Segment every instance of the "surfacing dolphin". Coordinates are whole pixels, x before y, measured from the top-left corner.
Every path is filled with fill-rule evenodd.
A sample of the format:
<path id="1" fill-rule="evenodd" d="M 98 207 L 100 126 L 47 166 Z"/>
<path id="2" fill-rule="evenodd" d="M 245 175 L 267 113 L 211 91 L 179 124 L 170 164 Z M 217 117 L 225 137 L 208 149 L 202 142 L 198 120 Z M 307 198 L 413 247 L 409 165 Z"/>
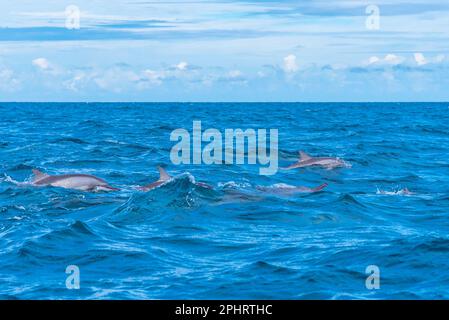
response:
<path id="1" fill-rule="evenodd" d="M 39 186 L 48 186 L 59 187 L 68 189 L 72 189 L 84 191 L 118 191 L 119 189 L 112 187 L 105 181 L 97 177 L 91 175 L 83 174 L 75 174 L 53 175 L 49 175 L 42 172 L 36 169 L 33 169 L 34 179 L 33 177 L 32 185 Z"/>
<path id="2" fill-rule="evenodd" d="M 259 186 L 256 188 L 260 191 L 267 193 L 276 194 L 289 195 L 293 195 L 299 193 L 313 193 L 321 191 L 327 187 L 329 185 L 326 183 L 324 183 L 316 187 L 312 188 L 311 188 L 303 186 L 296 186 L 298 187 L 282 184 L 278 184 L 273 186 L 267 187 L 263 187 Z"/>
<path id="3" fill-rule="evenodd" d="M 346 167 L 351 166 L 343 160 L 338 158 L 332 157 L 313 157 L 302 151 L 299 151 L 299 161 L 287 167 L 283 167 L 280 169 L 287 170 L 291 170 L 296 168 L 300 168 L 316 166 L 320 166 L 325 168 L 329 170 L 339 167 Z"/>
<path id="4" fill-rule="evenodd" d="M 158 180 L 147 185 L 140 187 L 138 187 L 139 190 L 144 191 L 149 191 L 154 189 L 158 187 L 171 180 L 172 177 L 165 171 L 166 170 L 159 166 L 156 168 L 158 168 L 160 176 Z"/>
<path id="5" fill-rule="evenodd" d="M 172 177 L 167 173 L 165 169 L 159 166 L 156 168 L 158 168 L 160 176 L 158 180 L 147 185 L 146 186 L 138 187 L 139 190 L 144 191 L 150 191 L 166 183 L 172 179 Z M 196 182 L 195 185 L 204 188 L 209 189 L 213 189 L 213 187 L 205 183 L 201 182 Z"/>

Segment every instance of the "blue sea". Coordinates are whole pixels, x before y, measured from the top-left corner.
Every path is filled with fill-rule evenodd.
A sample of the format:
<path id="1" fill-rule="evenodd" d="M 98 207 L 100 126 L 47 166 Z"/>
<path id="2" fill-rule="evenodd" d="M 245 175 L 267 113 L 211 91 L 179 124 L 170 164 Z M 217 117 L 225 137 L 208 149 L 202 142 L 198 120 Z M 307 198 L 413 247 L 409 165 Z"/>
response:
<path id="1" fill-rule="evenodd" d="M 0 299 L 433 299 L 449 299 L 449 103 L 441 103 L 129 103 L 0 103 Z M 201 120 L 203 129 L 279 129 L 279 164 L 284 167 L 297 161 L 299 149 L 312 155 L 339 157 L 352 166 L 334 169 L 310 168 L 281 171 L 272 176 L 259 175 L 260 166 L 251 164 L 175 165 L 170 162 L 171 132 L 179 127 L 191 131 L 194 120 Z M 80 173 L 91 174 L 106 180 L 121 191 L 93 193 L 52 187 L 35 187 L 29 184 L 33 168 L 52 174 Z M 318 193 L 261 193 L 260 188 L 304 186 L 313 187 L 327 182 L 328 187 Z M 158 180 L 157 165 L 162 165 L 174 178 L 167 183 L 146 193 L 136 188 Z M 380 288 L 371 290 L 366 288 L 366 267 L 376 265 L 380 272 Z M 80 269 L 80 289 L 68 290 L 66 268 L 72 264 Z M 195 181 L 209 183 L 214 189 L 199 188 Z M 400 192 L 407 187 L 411 194 Z"/>

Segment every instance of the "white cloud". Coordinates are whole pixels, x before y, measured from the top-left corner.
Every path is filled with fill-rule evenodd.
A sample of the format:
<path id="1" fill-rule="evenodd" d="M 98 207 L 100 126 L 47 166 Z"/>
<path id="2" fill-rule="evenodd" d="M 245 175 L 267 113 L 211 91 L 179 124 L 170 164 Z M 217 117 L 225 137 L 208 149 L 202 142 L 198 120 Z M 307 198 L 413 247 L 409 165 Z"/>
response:
<path id="1" fill-rule="evenodd" d="M 380 61 L 380 60 L 377 56 L 373 56 L 369 58 L 368 61 L 368 65 L 374 64 Z"/>
<path id="2" fill-rule="evenodd" d="M 20 81 L 16 78 L 14 73 L 12 70 L 6 69 L 0 69 L 0 91 L 4 91 L 11 92 L 17 90 L 20 84 Z"/>
<path id="3" fill-rule="evenodd" d="M 209 86 L 215 83 L 224 82 L 222 83 L 237 84 L 247 84 L 247 79 L 244 74 L 244 73 L 237 69 L 233 69 L 223 73 L 218 70 L 210 70 L 210 72 L 205 73 L 201 78 L 202 83 Z"/>
<path id="4" fill-rule="evenodd" d="M 181 61 L 180 63 L 176 65 L 176 68 L 179 70 L 184 70 L 188 67 L 188 63 L 184 61 Z"/>
<path id="5" fill-rule="evenodd" d="M 68 89 L 75 92 L 79 91 L 79 84 L 83 82 L 85 78 L 85 75 L 83 74 L 77 74 L 72 78 L 63 82 L 63 86 Z"/>
<path id="6" fill-rule="evenodd" d="M 292 54 L 291 54 L 283 58 L 284 62 L 283 67 L 284 71 L 288 73 L 292 73 L 298 71 L 299 68 L 296 61 L 296 56 Z"/>
<path id="7" fill-rule="evenodd" d="M 241 78 L 243 75 L 241 71 L 239 70 L 231 70 L 228 74 L 229 78 L 235 79 L 237 78 Z"/>
<path id="8" fill-rule="evenodd" d="M 423 53 L 418 52 L 413 54 L 413 58 L 412 59 L 399 56 L 392 54 L 388 54 L 383 58 L 379 58 L 375 56 L 370 57 L 365 63 L 365 65 L 394 65 L 406 64 L 410 65 L 414 64 L 420 66 L 426 65 L 432 63 L 438 64 L 444 62 L 446 58 L 443 54 L 438 55 L 432 58 L 426 58 Z"/>
<path id="9" fill-rule="evenodd" d="M 121 92 L 126 90 L 130 88 L 129 86 L 136 83 L 142 79 L 138 74 L 131 70 L 117 66 L 109 69 L 103 70 L 96 72 L 90 77 L 94 78 L 94 82 L 102 89 L 115 92 Z"/>
<path id="10" fill-rule="evenodd" d="M 384 59 L 384 63 L 385 62 L 389 64 L 396 65 L 403 63 L 405 59 L 402 57 L 392 54 L 387 54 Z"/>
<path id="11" fill-rule="evenodd" d="M 164 73 L 162 72 L 155 71 L 148 69 L 144 71 L 145 79 L 149 80 L 151 84 L 162 84 L 162 81 L 165 77 Z"/>
<path id="12" fill-rule="evenodd" d="M 42 70 L 48 70 L 50 68 L 50 64 L 48 60 L 44 58 L 36 58 L 38 59 L 34 59 L 32 62 L 33 65 L 41 69 Z"/>
<path id="13" fill-rule="evenodd" d="M 414 56 L 415 61 L 419 66 L 424 65 L 428 63 L 427 59 L 426 59 L 422 53 L 415 53 Z"/>
<path id="14" fill-rule="evenodd" d="M 376 65 L 380 64 L 387 65 L 397 65 L 402 64 L 406 60 L 404 57 L 398 56 L 394 54 L 387 54 L 384 58 L 380 58 L 376 56 L 373 56 L 369 58 L 366 64 L 369 65 Z"/>
<path id="15" fill-rule="evenodd" d="M 84 70 L 73 70 L 68 73 L 69 77 L 68 79 L 62 82 L 63 87 L 71 91 L 78 92 L 89 87 L 93 80 L 98 86 L 103 88 L 107 88 L 107 83 L 98 78 L 99 76 L 98 72 L 90 69 L 86 69 Z"/>

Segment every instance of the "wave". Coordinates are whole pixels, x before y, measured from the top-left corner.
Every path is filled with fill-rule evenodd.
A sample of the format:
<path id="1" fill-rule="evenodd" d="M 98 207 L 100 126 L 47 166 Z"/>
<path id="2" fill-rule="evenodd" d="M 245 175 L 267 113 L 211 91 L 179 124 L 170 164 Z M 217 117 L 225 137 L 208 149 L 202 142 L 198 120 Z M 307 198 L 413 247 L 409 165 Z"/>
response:
<path id="1" fill-rule="evenodd" d="M 21 187 L 26 186 L 32 186 L 31 181 L 18 181 L 14 179 L 10 176 L 5 173 L 3 178 L 0 178 L 0 183 L 3 182 L 9 183 L 14 185 L 17 186 Z"/>
<path id="2" fill-rule="evenodd" d="M 57 143 L 57 144 L 61 143 L 65 143 L 67 142 L 71 143 L 84 145 L 89 143 L 79 138 L 71 137 L 61 137 L 63 138 L 59 138 L 52 141 L 49 143 Z"/>
<path id="3" fill-rule="evenodd" d="M 243 182 L 230 181 L 226 182 L 220 182 L 217 184 L 219 188 L 226 189 L 244 189 L 252 187 L 252 185 L 248 182 Z"/>
<path id="4" fill-rule="evenodd" d="M 21 163 L 14 166 L 8 168 L 7 171 L 17 171 L 28 170 L 30 171 L 35 168 L 34 167 L 24 163 Z"/>
<path id="5" fill-rule="evenodd" d="M 80 221 L 76 221 L 65 228 L 58 230 L 54 230 L 40 237 L 40 241 L 44 240 L 49 242 L 58 241 L 63 241 L 69 239 L 77 239 L 88 240 L 85 238 L 89 238 L 92 240 L 97 237 L 94 231 L 91 230 L 86 223 Z"/>
<path id="6" fill-rule="evenodd" d="M 134 219 L 141 220 L 148 216 L 155 218 L 162 217 L 165 213 L 171 209 L 189 209 L 197 207 L 200 199 L 198 196 L 197 187 L 195 184 L 195 179 L 190 173 L 186 173 L 174 177 L 165 183 L 152 190 L 145 192 L 136 192 L 131 195 L 128 201 L 113 211 L 114 220 L 118 218 L 124 218 L 125 220 Z"/>
<path id="7" fill-rule="evenodd" d="M 78 123 L 77 126 L 84 127 L 88 127 L 96 129 L 99 128 L 104 128 L 108 127 L 108 124 L 106 122 L 98 120 L 83 120 Z"/>
<path id="8" fill-rule="evenodd" d="M 374 178 L 370 178 L 366 180 L 372 184 L 406 184 L 408 183 L 412 184 L 420 181 L 421 179 L 420 175 L 414 174 L 408 174 L 408 175 L 393 177 Z"/>
<path id="9" fill-rule="evenodd" d="M 427 239 L 414 247 L 414 251 L 412 252 L 422 252 L 420 251 L 435 252 L 444 253 L 449 252 L 449 239 L 445 238 L 430 238 L 432 239 Z"/>
<path id="10" fill-rule="evenodd" d="M 84 159 L 76 160 L 56 159 L 58 160 L 47 161 L 42 163 L 42 166 L 54 166 L 59 167 L 57 166 L 64 167 L 74 167 L 81 166 L 88 167 L 94 165 L 100 164 L 104 164 L 109 162 L 111 161 L 100 159 Z"/>
<path id="11" fill-rule="evenodd" d="M 293 269 L 269 263 L 265 261 L 257 261 L 248 266 L 249 272 L 253 272 L 261 276 L 262 276 L 263 273 L 275 273 L 283 275 L 294 275 L 298 274 L 298 271 Z"/>
<path id="12" fill-rule="evenodd" d="M 358 200 L 353 196 L 349 194 L 343 194 L 334 202 L 336 203 L 340 203 L 353 206 L 354 205 L 361 208 L 365 208 L 368 207 Z"/>
<path id="13" fill-rule="evenodd" d="M 377 188 L 376 193 L 377 195 L 381 195 L 400 196 L 409 196 L 413 195 L 413 193 L 409 191 L 407 190 L 409 189 L 404 189 L 400 188 L 396 190 L 389 191 L 383 190 L 379 190 L 381 189 Z"/>

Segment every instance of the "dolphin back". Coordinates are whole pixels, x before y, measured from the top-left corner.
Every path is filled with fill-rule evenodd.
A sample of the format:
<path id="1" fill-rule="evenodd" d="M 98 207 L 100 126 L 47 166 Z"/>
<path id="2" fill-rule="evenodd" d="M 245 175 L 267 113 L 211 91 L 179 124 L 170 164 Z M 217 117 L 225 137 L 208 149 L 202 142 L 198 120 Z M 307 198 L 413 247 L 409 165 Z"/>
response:
<path id="1" fill-rule="evenodd" d="M 54 175 L 50 176 L 35 169 L 33 171 L 34 176 L 33 179 L 33 184 L 41 186 L 50 186 L 87 191 L 99 190 L 100 191 L 117 191 L 120 190 L 109 185 L 106 181 L 102 179 L 92 175 L 82 174 L 74 174 Z"/>
<path id="2" fill-rule="evenodd" d="M 32 169 L 33 177 L 33 183 L 35 183 L 39 181 L 49 177 L 49 175 L 42 172 L 37 169 Z"/>

